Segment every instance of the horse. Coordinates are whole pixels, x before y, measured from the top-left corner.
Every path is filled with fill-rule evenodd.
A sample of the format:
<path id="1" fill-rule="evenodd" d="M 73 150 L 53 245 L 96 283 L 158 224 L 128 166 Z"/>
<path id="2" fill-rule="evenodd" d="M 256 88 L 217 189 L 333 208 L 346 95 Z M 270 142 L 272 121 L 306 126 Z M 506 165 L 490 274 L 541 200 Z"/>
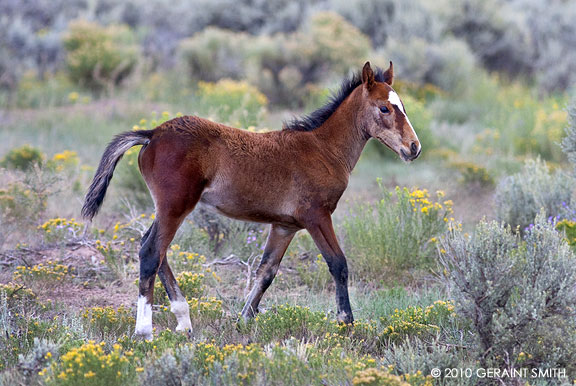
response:
<path id="1" fill-rule="evenodd" d="M 177 319 L 176 331 L 192 332 L 188 304 L 177 283 L 166 258 L 166 252 L 178 228 L 199 202 L 219 213 L 234 219 L 270 224 L 270 229 L 253 285 L 240 315 L 247 320 L 256 316 L 261 298 L 274 279 L 284 254 L 296 232 L 304 229 L 308 231 L 326 262 L 335 284 L 337 320 L 350 325 L 354 320 L 348 293 L 348 268 L 345 255 L 339 245 L 333 226 L 331 216 L 348 184 L 349 177 L 368 140 L 374 138 L 388 147 L 407 163 L 421 155 L 421 145 L 400 98 L 392 87 L 394 77 L 392 61 L 387 70 L 373 69 L 367 61 L 362 70 L 345 79 L 326 105 L 306 116 L 285 122 L 281 130 L 257 133 L 230 127 L 195 116 L 184 116 L 170 120 L 151 130 L 128 131 L 118 134 L 106 147 L 83 204 L 82 215 L 90 221 L 95 216 L 102 204 L 116 165 L 127 150 L 136 145 L 142 145 L 138 159 L 139 168 L 155 204 L 155 220 L 142 237 L 139 255 L 140 272 L 135 335 L 152 340 L 152 310 L 154 283 L 157 274 L 169 297 L 171 308 Z"/>

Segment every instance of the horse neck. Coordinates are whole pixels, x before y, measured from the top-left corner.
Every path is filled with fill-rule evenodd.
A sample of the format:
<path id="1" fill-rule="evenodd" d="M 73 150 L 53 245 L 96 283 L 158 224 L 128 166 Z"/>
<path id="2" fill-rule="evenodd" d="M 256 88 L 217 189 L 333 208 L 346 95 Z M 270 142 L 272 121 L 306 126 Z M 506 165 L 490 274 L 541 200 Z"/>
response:
<path id="1" fill-rule="evenodd" d="M 357 99 L 350 95 L 336 110 L 325 123 L 313 131 L 319 141 L 321 141 L 323 146 L 322 150 L 343 164 L 348 173 L 350 173 L 360 158 L 361 153 L 369 138 L 364 132 L 356 121 L 356 117 L 359 106 Z"/>

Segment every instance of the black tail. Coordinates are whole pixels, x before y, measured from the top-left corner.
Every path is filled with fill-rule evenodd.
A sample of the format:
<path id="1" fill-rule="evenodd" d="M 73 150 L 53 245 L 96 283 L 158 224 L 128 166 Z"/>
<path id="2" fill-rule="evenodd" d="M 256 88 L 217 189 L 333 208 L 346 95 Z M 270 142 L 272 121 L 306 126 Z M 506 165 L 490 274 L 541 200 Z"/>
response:
<path id="1" fill-rule="evenodd" d="M 139 131 L 131 131 L 118 134 L 107 146 L 104 152 L 93 180 L 86 195 L 84 203 L 81 212 L 83 217 L 91 220 L 98 212 L 103 201 L 115 168 L 117 164 L 127 150 L 136 145 L 145 145 L 149 143 L 153 134 L 153 130 L 141 130 Z"/>

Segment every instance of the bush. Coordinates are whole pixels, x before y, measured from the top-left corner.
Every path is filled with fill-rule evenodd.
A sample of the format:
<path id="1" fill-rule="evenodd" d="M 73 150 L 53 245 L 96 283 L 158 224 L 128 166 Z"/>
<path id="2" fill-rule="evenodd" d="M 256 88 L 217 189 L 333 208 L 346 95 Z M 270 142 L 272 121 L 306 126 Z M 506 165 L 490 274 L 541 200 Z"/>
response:
<path id="1" fill-rule="evenodd" d="M 453 38 L 446 38 L 437 43 L 431 43 L 422 38 L 415 37 L 409 40 L 402 39 L 398 40 L 391 40 L 383 50 L 387 56 L 393 61 L 401 78 L 407 80 L 421 84 L 432 84 L 455 95 L 459 95 L 469 87 L 468 83 L 471 76 L 476 69 L 476 59 L 466 44 Z"/>
<path id="2" fill-rule="evenodd" d="M 78 348 L 74 348 L 62 356 L 59 361 L 52 363 L 52 365 L 41 372 L 45 382 L 49 385 L 100 385 L 104 384 L 109 385 L 129 385 L 136 384 L 136 380 L 134 368 L 130 362 L 131 356 L 133 355 L 131 351 L 124 352 L 118 344 L 107 354 L 104 349 L 105 342 L 98 344 L 92 341 Z"/>
<path id="3" fill-rule="evenodd" d="M 256 256 L 261 254 L 264 247 L 265 240 L 263 234 L 264 230 L 263 225 L 255 223 L 237 221 L 215 213 L 205 208 L 197 207 L 191 215 L 194 226 L 194 232 L 199 231 L 202 235 L 202 242 L 206 244 L 200 247 L 207 249 L 210 254 L 216 256 L 226 256 L 233 254 L 242 260 L 247 261 Z M 197 249 L 198 245 L 194 245 L 193 248 Z"/>
<path id="4" fill-rule="evenodd" d="M 41 263 L 31 266 L 17 266 L 12 278 L 16 282 L 21 282 L 33 289 L 42 289 L 46 287 L 54 287 L 59 285 L 63 281 L 69 278 L 71 279 L 75 277 L 75 275 L 71 273 L 74 271 L 74 267 L 70 267 L 62 264 L 58 261 L 47 260 L 46 264 Z"/>
<path id="5" fill-rule="evenodd" d="M 296 267 L 300 279 L 308 288 L 315 290 L 324 290 L 334 282 L 328 268 L 321 254 L 317 254 L 316 259 L 311 259 L 305 263 Z"/>
<path id="6" fill-rule="evenodd" d="M 210 28 L 182 42 L 180 52 L 193 78 L 202 80 L 215 81 L 224 78 L 239 79 L 245 77 L 268 97 L 273 103 L 292 104 L 300 104 L 307 93 L 306 86 L 326 79 L 335 74 L 342 75 L 352 68 L 356 70 L 362 59 L 367 57 L 371 48 L 370 42 L 360 31 L 337 14 L 332 12 L 320 12 L 311 17 L 308 23 L 296 32 L 289 34 L 279 34 L 272 36 L 253 36 Z"/>
<path id="7" fill-rule="evenodd" d="M 265 93 L 272 102 L 286 104 L 298 104 L 307 94 L 306 85 L 320 82 L 336 75 L 340 77 L 350 70 L 357 70 L 362 60 L 367 57 L 371 49 L 370 40 L 355 27 L 347 22 L 339 15 L 333 12 L 319 12 L 310 18 L 308 25 L 293 34 L 285 35 L 279 35 L 269 38 L 261 38 L 252 50 L 250 61 L 254 67 L 248 72 L 248 79 L 255 84 Z"/>
<path id="8" fill-rule="evenodd" d="M 288 384 L 292 385 L 329 384 L 351 384 L 354 378 L 365 382 L 372 376 L 389 381 L 391 385 L 406 385 L 401 382 L 402 378 L 390 375 L 388 371 L 367 371 L 367 369 L 376 367 L 376 360 L 367 356 L 359 357 L 340 348 L 321 349 L 310 343 L 291 339 L 279 344 L 273 344 L 263 347 L 258 344 L 229 344 L 222 347 L 211 343 L 200 342 L 182 347 L 157 358 L 152 357 L 145 368 L 142 383 L 153 385 L 178 384 Z M 412 383 L 416 385 L 425 383 Z"/>
<path id="9" fill-rule="evenodd" d="M 503 221 L 513 227 L 518 227 L 523 230 L 533 223 L 536 216 L 542 209 L 547 216 L 555 216 L 562 217 L 566 206 L 571 207 L 572 193 L 576 183 L 561 170 L 551 173 L 545 162 L 539 159 L 527 161 L 522 171 L 501 180 L 497 187 L 495 195 L 495 210 L 498 220 Z"/>
<path id="10" fill-rule="evenodd" d="M 44 233 L 44 239 L 50 243 L 54 243 L 77 239 L 80 235 L 82 228 L 81 224 L 77 222 L 74 218 L 69 219 L 61 218 L 50 219 L 37 228 Z"/>
<path id="11" fill-rule="evenodd" d="M 415 337 L 417 336 L 421 338 L 425 336 L 435 335 L 440 329 L 440 325 L 445 322 L 450 318 L 454 316 L 454 307 L 451 303 L 443 301 L 437 301 L 433 304 L 425 308 L 419 307 L 409 307 L 404 310 L 400 310 L 396 309 L 392 315 L 381 318 L 381 322 L 384 328 L 380 335 L 380 339 L 386 341 L 398 341 L 410 336 Z"/>
<path id="12" fill-rule="evenodd" d="M 256 315 L 254 322 L 254 334 L 259 342 L 267 343 L 277 339 L 286 339 L 293 337 L 299 340 L 306 338 L 309 339 L 313 336 L 321 333 L 329 328 L 331 322 L 328 319 L 322 312 L 315 312 L 306 307 L 284 305 L 280 305 L 264 313 Z"/>
<path id="13" fill-rule="evenodd" d="M 525 27 L 530 35 L 532 45 L 537 48 L 534 56 L 528 56 L 528 60 L 532 62 L 533 73 L 540 89 L 550 92 L 567 90 L 574 86 L 576 79 L 576 60 L 574 51 L 566 48 L 574 44 L 572 37 L 576 34 L 576 25 L 572 22 L 576 17 L 576 8 L 569 3 L 560 1 L 547 4 L 533 0 L 525 0 L 511 3 L 515 5 L 515 11 L 521 11 L 524 16 Z"/>
<path id="14" fill-rule="evenodd" d="M 245 74 L 246 61 L 245 50 L 247 47 L 247 43 L 251 38 L 249 35 L 213 27 L 209 27 L 187 39 L 181 41 L 179 51 L 192 79 L 214 82 L 223 78 L 238 79 L 243 78 Z"/>
<path id="15" fill-rule="evenodd" d="M 569 120 L 568 125 L 565 129 L 566 136 L 562 140 L 561 146 L 563 151 L 572 165 L 576 172 L 576 98 L 574 98 L 571 103 L 568 109 L 569 116 Z"/>
<path id="16" fill-rule="evenodd" d="M 444 192 L 437 192 L 437 200 L 432 199 L 428 191 L 416 189 L 411 191 L 397 187 L 394 201 L 394 194 L 387 191 L 379 184 L 381 198 L 377 203 L 358 205 L 353 208 L 349 217 L 344 221 L 345 237 L 348 253 L 355 258 L 350 261 L 353 265 L 351 272 L 364 280 L 381 280 L 383 274 L 390 274 L 399 269 L 422 268 L 430 265 L 434 256 L 436 238 L 447 229 L 448 217 L 452 212 L 451 201 L 440 202 Z"/>
<path id="17" fill-rule="evenodd" d="M 82 318 L 87 330 L 91 331 L 92 334 L 103 340 L 107 338 L 116 338 L 123 335 L 129 335 L 132 331 L 135 321 L 131 310 L 123 306 L 118 307 L 116 310 L 112 307 L 106 306 L 108 307 L 93 307 L 85 309 L 82 314 Z"/>
<path id="18" fill-rule="evenodd" d="M 42 165 L 45 158 L 45 156 L 40 150 L 33 147 L 29 145 L 23 145 L 23 146 L 16 148 L 11 149 L 0 162 L 0 166 L 5 167 L 11 169 L 23 170 L 27 170 L 35 165 Z"/>
<path id="19" fill-rule="evenodd" d="M 36 302 L 37 297 L 35 293 L 24 285 L 17 284 L 13 283 L 3 284 L 0 283 L 0 294 L 4 295 L 6 296 L 7 306 L 8 309 L 13 309 L 19 304 L 23 304 L 24 306 L 28 306 Z"/>
<path id="20" fill-rule="evenodd" d="M 434 384 L 431 375 L 425 376 L 422 374 L 430 374 L 432 369 L 437 368 L 474 368 L 474 364 L 470 362 L 465 362 L 465 353 L 454 349 L 453 345 L 444 343 L 437 338 L 421 339 L 417 337 L 413 337 L 397 343 L 393 343 L 384 349 L 382 356 L 382 363 L 393 367 L 393 372 L 397 374 L 406 374 L 407 381 L 412 385 L 425 386 L 430 386 Z M 466 383 L 461 380 L 456 384 L 463 385 L 472 385 L 475 383 Z M 422 378 L 419 382 L 413 382 L 418 374 Z"/>
<path id="21" fill-rule="evenodd" d="M 534 47 L 531 43 L 530 34 L 518 17 L 514 8 L 507 3 L 499 0 L 477 1 L 453 1 L 449 9 L 449 15 L 446 29 L 455 36 L 467 42 L 469 47 L 477 56 L 486 68 L 491 71 L 505 71 L 511 76 L 516 76 L 524 74 L 530 74 L 533 65 Z"/>
<path id="22" fill-rule="evenodd" d="M 64 45 L 67 51 L 67 67 L 70 78 L 79 85 L 98 90 L 105 88 L 110 91 L 132 72 L 136 63 L 138 52 L 133 33 L 127 26 L 115 26 L 103 27 L 95 23 L 81 20 L 70 22 L 69 31 L 64 38 Z"/>
<path id="23" fill-rule="evenodd" d="M 460 161 L 453 161 L 448 165 L 458 171 L 461 175 L 460 180 L 461 183 L 471 188 L 483 188 L 492 187 L 495 183 L 494 179 L 490 174 L 486 168 L 480 165 L 476 164 L 472 162 Z"/>
<path id="24" fill-rule="evenodd" d="M 258 89 L 244 81 L 234 81 L 230 79 L 222 79 L 216 83 L 198 82 L 198 93 L 203 109 L 216 115 L 218 121 L 242 128 L 259 125 L 266 111 L 267 99 Z"/>
<path id="25" fill-rule="evenodd" d="M 495 222 L 480 222 L 472 238 L 458 230 L 452 230 L 441 242 L 440 264 L 444 271 L 442 278 L 456 304 L 456 311 L 471 327 L 478 344 L 476 354 L 481 367 L 565 367 L 574 377 L 576 352 L 574 336 L 568 332 L 576 328 L 576 268 L 574 255 L 562 237 L 541 213 L 523 239 L 508 227 Z"/>

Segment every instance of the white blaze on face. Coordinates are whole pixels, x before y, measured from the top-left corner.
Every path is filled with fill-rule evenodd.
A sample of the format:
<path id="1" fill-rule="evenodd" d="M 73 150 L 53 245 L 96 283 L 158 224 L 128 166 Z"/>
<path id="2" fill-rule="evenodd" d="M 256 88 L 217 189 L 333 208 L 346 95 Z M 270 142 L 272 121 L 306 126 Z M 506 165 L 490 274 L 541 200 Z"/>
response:
<path id="1" fill-rule="evenodd" d="M 147 298 L 144 296 L 139 296 L 137 306 L 137 310 L 136 329 L 135 331 L 136 335 L 142 336 L 146 339 L 152 340 L 152 309 L 151 304 L 147 303 Z"/>
<path id="2" fill-rule="evenodd" d="M 402 103 L 398 95 L 395 91 L 391 90 L 390 92 L 389 90 L 389 99 L 388 99 L 390 103 L 398 107 L 399 109 L 405 117 L 407 122 L 412 130 L 417 141 L 418 139 L 417 135 L 405 111 Z"/>

